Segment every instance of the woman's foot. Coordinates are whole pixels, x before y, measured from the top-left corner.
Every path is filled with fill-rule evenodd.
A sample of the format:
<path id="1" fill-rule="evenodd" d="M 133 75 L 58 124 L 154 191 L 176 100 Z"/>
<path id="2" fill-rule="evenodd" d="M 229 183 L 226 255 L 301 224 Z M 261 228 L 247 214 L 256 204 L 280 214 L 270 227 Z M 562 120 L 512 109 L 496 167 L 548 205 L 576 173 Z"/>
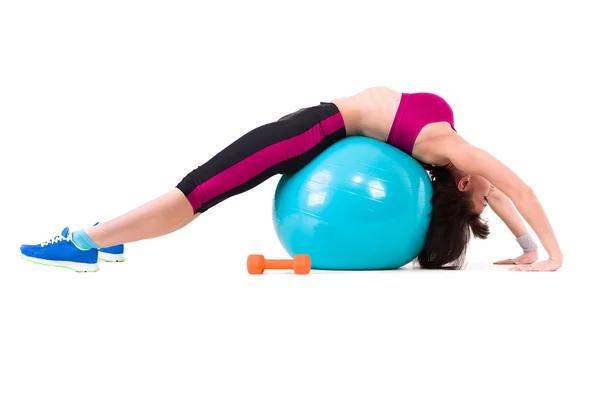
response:
<path id="1" fill-rule="evenodd" d="M 94 272 L 98 271 L 98 249 L 83 250 L 75 245 L 72 239 L 72 233 L 67 226 L 60 234 L 49 240 L 36 245 L 22 245 L 20 249 L 21 255 L 25 260 L 43 265 L 67 268 L 77 272 Z"/>

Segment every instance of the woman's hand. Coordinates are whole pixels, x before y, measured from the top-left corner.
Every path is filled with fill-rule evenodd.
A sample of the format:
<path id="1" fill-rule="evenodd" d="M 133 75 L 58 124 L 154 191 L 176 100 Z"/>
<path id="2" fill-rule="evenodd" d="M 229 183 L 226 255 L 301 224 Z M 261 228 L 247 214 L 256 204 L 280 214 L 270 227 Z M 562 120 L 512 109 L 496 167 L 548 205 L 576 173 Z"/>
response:
<path id="1" fill-rule="evenodd" d="M 538 258 L 538 251 L 537 250 L 523 253 L 521 256 L 511 259 L 507 259 L 495 262 L 493 264 L 499 265 L 522 264 L 530 264 L 536 262 Z"/>
<path id="2" fill-rule="evenodd" d="M 515 266 L 509 269 L 511 271 L 556 271 L 562 266 L 562 262 L 555 261 L 550 259 L 544 261 L 538 262 L 532 264 L 520 265 Z"/>

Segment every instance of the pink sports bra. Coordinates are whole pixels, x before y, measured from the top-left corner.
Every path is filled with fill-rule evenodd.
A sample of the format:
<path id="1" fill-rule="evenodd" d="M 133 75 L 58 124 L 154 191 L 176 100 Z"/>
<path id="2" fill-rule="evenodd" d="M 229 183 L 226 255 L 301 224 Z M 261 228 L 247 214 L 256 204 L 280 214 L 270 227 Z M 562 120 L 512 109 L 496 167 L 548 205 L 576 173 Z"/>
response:
<path id="1" fill-rule="evenodd" d="M 447 102 L 439 96 L 431 93 L 402 93 L 401 100 L 388 136 L 387 143 L 396 147 L 410 155 L 412 155 L 413 146 L 419 133 L 424 126 L 430 123 L 437 122 L 448 122 L 454 130 L 454 122 L 453 111 Z"/>

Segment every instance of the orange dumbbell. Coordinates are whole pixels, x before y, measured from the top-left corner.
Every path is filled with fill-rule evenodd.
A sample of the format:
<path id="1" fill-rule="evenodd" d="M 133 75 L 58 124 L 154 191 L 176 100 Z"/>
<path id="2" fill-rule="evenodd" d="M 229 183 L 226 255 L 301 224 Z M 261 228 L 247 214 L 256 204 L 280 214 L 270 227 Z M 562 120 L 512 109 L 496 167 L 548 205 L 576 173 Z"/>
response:
<path id="1" fill-rule="evenodd" d="M 263 255 L 248 255 L 247 267 L 249 274 L 262 274 L 265 269 L 290 269 L 294 270 L 295 274 L 308 274 L 311 269 L 311 260 L 309 255 L 297 255 L 291 260 L 266 260 Z"/>

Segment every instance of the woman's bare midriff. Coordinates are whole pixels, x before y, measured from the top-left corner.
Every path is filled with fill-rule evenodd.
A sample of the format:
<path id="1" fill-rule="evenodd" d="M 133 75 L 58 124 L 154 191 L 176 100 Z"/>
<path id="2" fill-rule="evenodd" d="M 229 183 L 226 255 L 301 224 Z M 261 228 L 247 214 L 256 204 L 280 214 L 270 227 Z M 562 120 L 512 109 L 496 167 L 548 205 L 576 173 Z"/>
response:
<path id="1" fill-rule="evenodd" d="M 385 87 L 373 87 L 353 95 L 336 99 L 332 101 L 338 108 L 343 117 L 348 135 L 360 135 L 386 142 L 393 122 L 401 100 L 401 92 Z M 448 122 L 434 122 L 424 126 L 418 135 L 413 148 L 413 157 L 421 159 L 427 159 L 430 163 L 432 158 L 437 159 L 438 157 L 428 153 L 435 152 L 436 142 L 443 137 L 450 135 L 457 135 L 452 129 Z"/>
<path id="2" fill-rule="evenodd" d="M 385 87 L 374 87 L 362 91 L 354 95 L 341 98 L 331 101 L 339 108 L 345 123 L 348 135 L 358 135 L 370 137 L 382 141 L 386 141 L 400 102 L 401 93 Z"/>

